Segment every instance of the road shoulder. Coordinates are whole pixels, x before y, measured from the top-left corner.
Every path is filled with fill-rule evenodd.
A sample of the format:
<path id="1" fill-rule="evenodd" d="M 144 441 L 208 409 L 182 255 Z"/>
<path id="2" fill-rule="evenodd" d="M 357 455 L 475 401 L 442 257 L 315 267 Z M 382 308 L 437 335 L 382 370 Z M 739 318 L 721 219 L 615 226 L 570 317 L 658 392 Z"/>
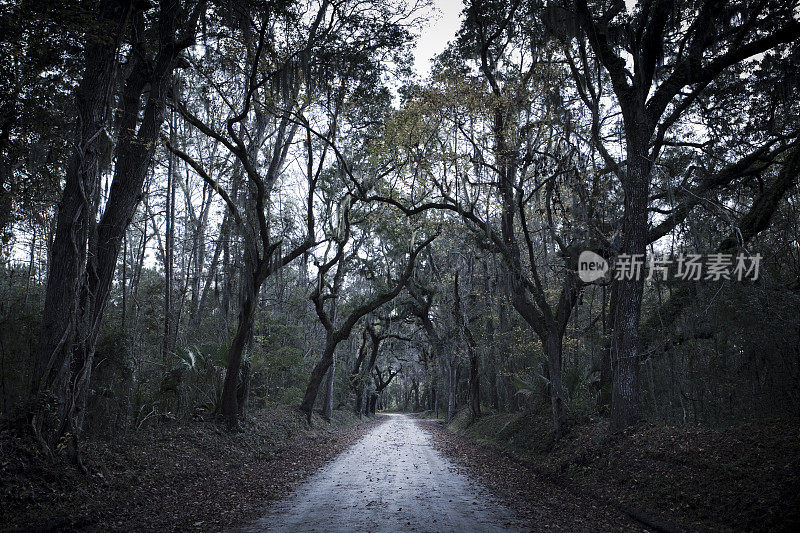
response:
<path id="1" fill-rule="evenodd" d="M 297 484 L 384 421 L 382 417 L 359 420 L 348 413 L 335 413 L 335 420 L 330 424 L 315 416 L 313 427 L 309 427 L 299 412 L 288 407 L 255 413 L 242 432 L 231 436 L 212 423 L 199 421 L 137 433 L 119 442 L 87 442 L 83 454 L 89 473 L 86 477 L 70 465 L 50 462 L 35 452 L 33 446 L 4 431 L 0 438 L 2 496 L 0 506 L 4 530 L 57 530 L 128 531 L 132 530 L 187 531 L 219 530 L 248 524 L 263 515 L 270 501 L 284 498 Z"/>
<path id="2" fill-rule="evenodd" d="M 435 448 L 461 466 L 497 496 L 502 499 L 509 508 L 513 508 L 531 531 L 641 531 L 645 528 L 642 523 L 632 519 L 618 509 L 588 497 L 573 493 L 565 488 L 542 479 L 540 475 L 522 462 L 490 446 L 451 432 L 438 421 L 419 419 L 417 424 L 432 435 Z"/>

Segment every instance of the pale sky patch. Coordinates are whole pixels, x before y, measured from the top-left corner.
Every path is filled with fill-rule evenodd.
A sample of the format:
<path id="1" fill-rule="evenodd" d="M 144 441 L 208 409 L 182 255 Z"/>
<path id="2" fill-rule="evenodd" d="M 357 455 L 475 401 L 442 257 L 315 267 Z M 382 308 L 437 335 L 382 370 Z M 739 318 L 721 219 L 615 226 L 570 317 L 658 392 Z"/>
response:
<path id="1" fill-rule="evenodd" d="M 433 0 L 434 12 L 426 25 L 419 29 L 420 35 L 414 52 L 415 66 L 416 71 L 423 79 L 429 75 L 431 66 L 430 60 L 437 55 L 444 51 L 450 41 L 454 39 L 455 35 L 461 24 L 460 15 L 464 7 L 462 0 Z"/>

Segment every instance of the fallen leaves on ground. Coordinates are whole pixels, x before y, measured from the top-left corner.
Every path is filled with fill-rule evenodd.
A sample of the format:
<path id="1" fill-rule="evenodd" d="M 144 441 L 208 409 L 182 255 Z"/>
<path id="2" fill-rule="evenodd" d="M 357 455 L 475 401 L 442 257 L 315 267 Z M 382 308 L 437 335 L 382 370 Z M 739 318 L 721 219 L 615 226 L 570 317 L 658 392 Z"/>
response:
<path id="1" fill-rule="evenodd" d="M 643 531 L 643 526 L 612 507 L 573 493 L 544 479 L 537 473 L 509 455 L 464 436 L 450 432 L 440 423 L 433 421 L 420 421 L 421 426 L 432 433 L 434 444 L 442 453 L 467 469 L 495 494 L 503 497 L 533 531 Z"/>
<path id="2" fill-rule="evenodd" d="M 301 414 L 290 407 L 257 412 L 239 434 L 229 434 L 213 423 L 197 421 L 139 432 L 117 442 L 88 442 L 82 455 L 89 472 L 86 476 L 64 462 L 52 463 L 37 453 L 31 444 L 5 431 L 0 436 L 0 510 L 4 529 L 119 531 L 141 530 L 160 531 L 196 531 L 219 530 L 249 523 L 263 515 L 268 501 L 282 498 L 307 475 L 348 447 L 382 420 L 369 418 L 358 424 L 354 416 L 338 413 L 330 424 L 315 417 L 313 427 L 308 426 Z"/>
<path id="3" fill-rule="evenodd" d="M 445 453 L 471 469 L 489 486 L 505 493 L 533 519 L 544 508 L 558 508 L 561 502 L 572 500 L 574 517 L 565 512 L 562 527 L 568 530 L 582 529 L 579 522 L 586 520 L 590 525 L 599 517 L 611 527 L 615 516 L 626 515 L 640 531 L 644 522 L 663 530 L 731 531 L 800 531 L 800 425 L 786 421 L 763 424 L 746 424 L 722 429 L 660 426 L 643 424 L 623 434 L 609 435 L 607 420 L 591 417 L 574 423 L 557 443 L 551 437 L 547 418 L 528 412 L 487 416 L 474 423 L 456 419 L 450 428 L 464 434 L 456 434 L 434 421 L 426 424 L 435 435 L 437 444 Z"/>

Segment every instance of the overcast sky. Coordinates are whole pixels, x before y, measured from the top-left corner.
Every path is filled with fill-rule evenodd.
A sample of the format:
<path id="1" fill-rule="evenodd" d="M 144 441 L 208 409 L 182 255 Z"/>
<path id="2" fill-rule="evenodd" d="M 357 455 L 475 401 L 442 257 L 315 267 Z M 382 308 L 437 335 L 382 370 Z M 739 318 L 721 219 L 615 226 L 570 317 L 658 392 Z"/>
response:
<path id="1" fill-rule="evenodd" d="M 415 51 L 415 68 L 422 78 L 426 78 L 430 71 L 430 59 L 444 50 L 448 42 L 453 39 L 460 25 L 459 16 L 463 8 L 462 0 L 432 0 L 437 12 L 433 14 L 427 26 L 420 29 L 420 36 Z"/>
<path id="2" fill-rule="evenodd" d="M 453 39 L 460 25 L 460 14 L 464 6 L 462 0 L 433 0 L 433 4 L 438 12 L 432 16 L 427 27 L 422 28 L 415 52 L 415 69 L 423 79 L 430 73 L 430 59 L 444 50 L 448 42 Z M 632 11 L 638 0 L 625 0 L 627 10 Z"/>

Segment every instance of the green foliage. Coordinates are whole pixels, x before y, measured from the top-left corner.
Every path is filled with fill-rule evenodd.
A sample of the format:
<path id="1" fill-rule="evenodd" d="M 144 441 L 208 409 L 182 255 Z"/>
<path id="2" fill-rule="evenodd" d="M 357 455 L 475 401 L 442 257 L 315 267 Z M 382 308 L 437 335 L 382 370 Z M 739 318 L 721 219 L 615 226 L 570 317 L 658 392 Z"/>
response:
<path id="1" fill-rule="evenodd" d="M 428 315 L 434 336 L 420 329 L 419 303 L 408 291 L 362 320 L 387 321 L 378 331 L 402 337 L 386 341 L 377 363 L 403 371 L 384 394 L 396 405 L 407 404 L 412 386 L 421 389 L 422 403 L 446 409 L 444 368 L 455 368 L 458 381 L 452 390 L 460 407 L 469 400 L 466 330 L 475 337 L 482 400 L 499 410 L 536 412 L 509 415 L 500 426 L 483 426 L 517 445 L 546 437 L 525 420 L 548 412 L 551 382 L 539 337 L 553 325 L 574 250 L 586 244 L 616 246 L 624 206 L 620 167 L 608 160 L 625 155 L 623 120 L 605 70 L 570 12 L 555 5 L 495 0 L 468 2 L 456 40 L 437 59 L 431 78 L 419 82 L 409 77 L 410 47 L 419 4 L 323 3 L 328 10 L 312 41 L 310 29 L 318 3 L 246 2 L 234 9 L 207 9 L 203 16 L 202 52 L 187 49 L 172 97 L 186 107 L 175 112 L 175 139 L 198 166 L 174 162 L 163 144 L 138 147 L 156 149 L 144 199 L 125 238 L 125 288 L 116 276 L 96 347 L 87 424 L 104 435 L 168 418 L 206 415 L 217 407 L 249 260 L 276 245 L 268 277 L 259 290 L 252 333 L 245 350 L 253 404 L 298 403 L 326 339 L 309 297 L 316 272 L 343 236 L 345 204 L 352 218 L 340 285 L 322 279 L 323 308 L 336 305 L 338 320 L 395 281 L 412 245 L 435 233 L 439 239 L 419 257 L 412 285 L 430 297 Z M 678 302 L 675 322 L 661 322 L 666 300 L 683 290 L 679 284 L 647 282 L 644 293 L 641 388 L 647 417 L 666 423 L 728 423 L 744 417 L 796 416 L 800 408 L 797 191 L 790 188 L 775 213 L 759 209 L 760 233 L 741 245 L 769 255 L 763 283 L 698 284 Z M 96 25 L 92 10 L 47 0 L 4 3 L 0 21 L 0 111 L 0 199 L 3 251 L 21 258 L 26 239 L 36 240 L 30 264 L 0 269 L 0 348 L 4 415 L 27 394 L 39 331 L 47 244 L 51 239 L 67 161 L 75 146 L 75 89 L 86 47 L 114 33 Z M 650 222 L 655 224 L 687 205 L 686 220 L 653 246 L 710 250 L 742 229 L 738 219 L 768 187 L 786 153 L 765 156 L 735 180 L 720 186 L 714 174 L 757 146 L 796 142 L 800 61 L 787 47 L 763 54 L 752 64 L 734 64 L 709 85 L 664 134 L 651 180 Z M 597 374 L 612 328 L 608 287 L 582 286 L 563 329 L 563 393 L 569 414 L 581 415 L 595 408 Z M 164 166 L 174 170 L 185 198 L 178 198 L 176 273 L 170 298 L 173 337 L 165 339 Z M 374 387 L 375 372 L 349 380 L 359 347 L 345 340 L 338 346 L 335 398 L 348 403 L 354 388 Z M 309 208 L 315 217 L 315 244 L 279 270 L 274 262 L 304 240 Z M 635 45 L 621 25 L 635 22 L 622 12 L 608 19 L 612 51 Z M 110 176 L 116 155 L 115 135 L 101 135 L 90 146 L 102 153 L 100 173 Z M 463 285 L 467 328 L 454 325 L 452 288 L 456 271 Z M 664 42 L 653 75 L 659 87 L 679 51 Z M 728 33 L 734 16 L 710 14 L 709 40 Z M 118 122 L 123 85 L 115 85 L 107 96 L 113 130 Z M 693 19 L 692 10 L 675 9 L 668 23 L 672 32 Z M 226 220 L 221 190 L 242 214 L 241 221 Z M 538 310 L 523 317 L 515 289 Z M 149 29 L 156 7 L 145 2 L 142 23 Z M 397 109 L 388 77 L 403 84 Z M 309 178 L 318 180 L 309 204 L 303 196 Z M 770 4 L 774 23 L 792 14 Z M 122 49 L 139 53 L 129 40 L 139 32 L 126 32 Z M 264 190 L 263 211 L 253 209 L 259 186 Z M 756 18 L 747 31 L 756 36 L 762 30 Z M 252 24 L 265 23 L 262 43 Z M 501 189 L 506 177 L 515 181 L 511 191 Z M 288 108 L 293 121 L 278 127 Z M 454 423 L 467 425 L 466 411 Z M 587 70 L 577 81 L 572 69 Z"/>
<path id="2" fill-rule="evenodd" d="M 41 326 L 41 307 L 44 295 L 44 287 L 29 278 L 27 268 L 14 267 L 8 268 L 0 267 L 0 362 L 0 380 L 2 380 L 2 403 L 0 407 L 2 416 L 8 414 L 24 401 L 30 385 L 30 377 Z"/>
<path id="3" fill-rule="evenodd" d="M 195 371 L 207 365 L 213 365 L 223 367 L 227 365 L 227 359 L 230 347 L 230 343 L 213 344 L 207 342 L 207 344 L 182 347 L 175 351 L 175 355 L 181 363 L 191 370 Z"/>
<path id="4" fill-rule="evenodd" d="M 574 363 L 566 365 L 563 371 L 563 381 L 567 398 L 573 410 L 579 410 L 584 411 L 594 408 L 594 395 L 591 394 L 589 389 L 590 377 L 592 373 L 591 368 L 585 361 L 575 361 Z"/>

